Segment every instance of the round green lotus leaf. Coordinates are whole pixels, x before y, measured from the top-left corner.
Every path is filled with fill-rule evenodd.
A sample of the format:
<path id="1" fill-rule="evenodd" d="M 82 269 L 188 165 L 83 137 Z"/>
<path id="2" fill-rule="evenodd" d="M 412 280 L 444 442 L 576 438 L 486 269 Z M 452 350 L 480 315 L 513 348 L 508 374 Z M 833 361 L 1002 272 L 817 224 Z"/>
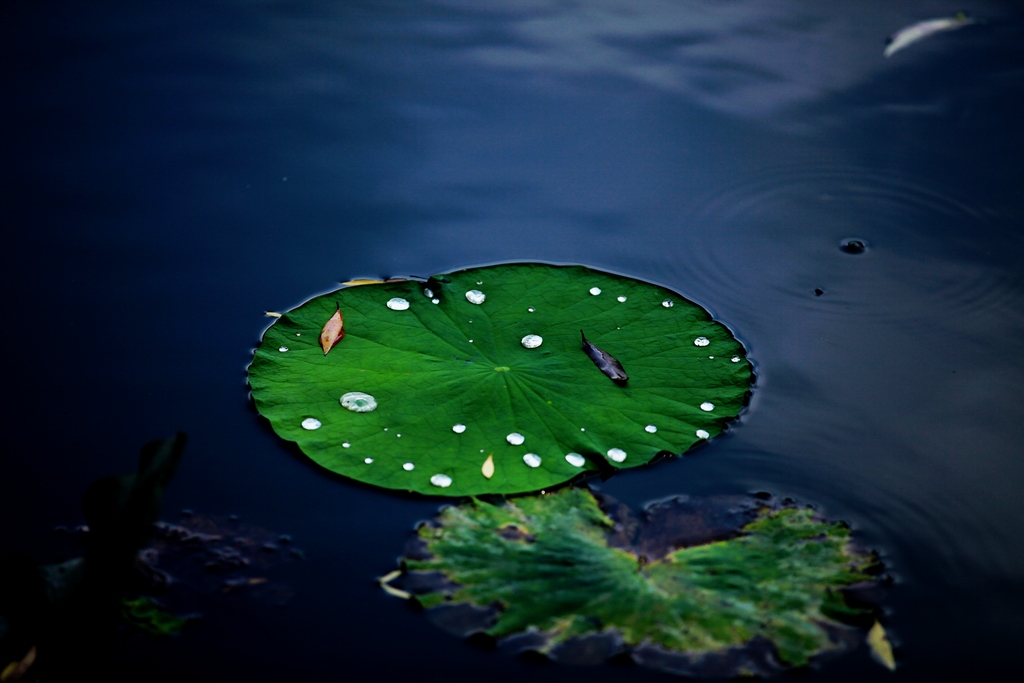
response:
<path id="1" fill-rule="evenodd" d="M 376 486 L 445 495 L 529 492 L 557 485 L 589 471 L 643 465 L 661 453 L 678 454 L 715 435 L 741 410 L 753 375 L 741 344 L 702 308 L 664 287 L 584 267 L 519 263 L 461 270 L 431 278 L 428 282 L 404 281 L 347 287 L 312 299 L 284 315 L 267 330 L 248 371 L 255 406 L 283 439 L 294 441 L 305 454 L 329 470 Z M 345 335 L 325 354 L 320 341 L 322 329 L 340 310 Z"/>

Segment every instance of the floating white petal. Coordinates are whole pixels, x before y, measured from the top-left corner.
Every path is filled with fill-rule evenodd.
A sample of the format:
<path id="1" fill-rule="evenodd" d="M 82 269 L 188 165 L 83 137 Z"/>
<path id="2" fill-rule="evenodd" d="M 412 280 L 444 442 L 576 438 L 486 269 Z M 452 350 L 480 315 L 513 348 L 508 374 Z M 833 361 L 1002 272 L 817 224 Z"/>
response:
<path id="1" fill-rule="evenodd" d="M 523 460 L 525 464 L 532 468 L 536 468 L 540 466 L 541 462 L 541 458 L 536 454 L 532 453 L 528 453 L 523 456 Z"/>
<path id="2" fill-rule="evenodd" d="M 528 349 L 531 349 L 539 347 L 542 344 L 543 340 L 539 335 L 530 334 L 523 337 L 521 341 L 522 346 Z"/>
<path id="3" fill-rule="evenodd" d="M 519 433 L 514 432 L 507 435 L 506 439 L 510 444 L 515 445 L 520 445 L 524 443 L 525 439 L 523 435 Z"/>
<path id="4" fill-rule="evenodd" d="M 465 293 L 466 298 L 469 302 L 477 305 L 481 304 L 485 301 L 486 295 L 478 290 L 471 290 Z"/>
<path id="5" fill-rule="evenodd" d="M 616 300 L 620 302 L 624 302 L 628 299 L 627 298 L 626 296 L 618 296 Z"/>
<path id="6" fill-rule="evenodd" d="M 703 402 L 700 406 L 701 409 L 705 411 L 710 411 L 714 410 L 715 407 L 713 403 L 709 402 Z"/>
<path id="7" fill-rule="evenodd" d="M 321 427 L 321 422 L 315 418 L 310 417 L 304 419 L 301 423 L 302 428 L 309 430 L 315 430 Z"/>
<path id="8" fill-rule="evenodd" d="M 577 453 L 573 452 L 566 454 L 565 458 L 568 463 L 575 467 L 582 467 L 585 465 L 586 461 L 584 457 Z"/>
<path id="9" fill-rule="evenodd" d="M 607 456 L 612 460 L 619 463 L 623 462 L 627 456 L 626 452 L 621 449 L 617 448 L 613 448 L 607 451 Z"/>
<path id="10" fill-rule="evenodd" d="M 410 304 L 406 299 L 397 297 L 389 300 L 386 304 L 389 309 L 399 311 L 408 309 Z"/>
<path id="11" fill-rule="evenodd" d="M 433 475 L 430 479 L 430 483 L 435 486 L 445 488 L 451 485 L 452 481 L 451 477 L 445 474 L 439 474 L 441 473 Z"/>
<path id="12" fill-rule="evenodd" d="M 356 412 L 370 412 L 376 409 L 377 403 L 374 397 L 363 392 L 348 392 L 340 398 L 341 405 L 349 410 Z"/>

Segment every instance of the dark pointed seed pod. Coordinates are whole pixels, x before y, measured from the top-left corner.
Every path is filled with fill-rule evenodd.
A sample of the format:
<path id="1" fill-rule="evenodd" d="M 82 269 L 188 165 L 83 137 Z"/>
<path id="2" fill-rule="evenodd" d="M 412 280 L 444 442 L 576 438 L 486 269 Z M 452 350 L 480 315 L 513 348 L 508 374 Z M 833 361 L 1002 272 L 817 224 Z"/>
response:
<path id="1" fill-rule="evenodd" d="M 582 344 L 582 348 L 588 356 L 602 372 L 614 381 L 623 383 L 628 380 L 628 376 L 620 362 L 612 356 L 594 345 L 587 340 L 581 329 Z"/>

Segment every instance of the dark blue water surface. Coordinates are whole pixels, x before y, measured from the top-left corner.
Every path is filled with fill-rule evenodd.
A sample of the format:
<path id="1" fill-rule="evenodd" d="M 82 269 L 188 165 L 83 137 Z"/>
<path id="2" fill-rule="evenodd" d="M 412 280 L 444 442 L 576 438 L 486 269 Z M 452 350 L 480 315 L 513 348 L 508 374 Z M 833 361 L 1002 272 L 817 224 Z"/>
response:
<path id="1" fill-rule="evenodd" d="M 3 548 L 56 561 L 52 526 L 80 522 L 81 493 L 93 478 L 131 469 L 141 443 L 185 428 L 191 443 L 164 507 L 227 514 L 294 536 L 308 556 L 278 576 L 297 590 L 285 608 L 226 598 L 182 638 L 134 643 L 116 654 L 118 665 L 146 680 L 668 681 L 667 675 L 634 668 L 543 665 L 481 650 L 448 636 L 375 586 L 374 578 L 392 569 L 408 531 L 444 501 L 375 490 L 325 473 L 288 448 L 262 424 L 248 402 L 244 371 L 271 310 L 284 310 L 351 277 L 433 273 L 512 258 L 582 263 L 662 283 L 706 306 L 746 343 L 759 377 L 749 408 L 732 430 L 692 455 L 615 476 L 602 489 L 633 505 L 668 495 L 766 490 L 816 504 L 828 517 L 846 519 L 869 545 L 879 548 L 895 580 L 885 620 L 899 648 L 898 680 L 958 680 L 1018 669 L 1024 628 L 1024 274 L 1024 12 L 1017 3 L 978 0 L 879 2 L 620 0 L 446 0 L 410 2 L 57 2 L 10 0 L 0 10 L 3 55 L 4 403 L 0 479 Z M 962 9 L 983 20 L 883 57 L 884 37 L 905 25 Z M 861 680 L 886 674 L 861 650 L 810 672 L 805 680 Z M 845 254 L 838 244 L 851 236 L 867 242 L 865 254 Z"/>

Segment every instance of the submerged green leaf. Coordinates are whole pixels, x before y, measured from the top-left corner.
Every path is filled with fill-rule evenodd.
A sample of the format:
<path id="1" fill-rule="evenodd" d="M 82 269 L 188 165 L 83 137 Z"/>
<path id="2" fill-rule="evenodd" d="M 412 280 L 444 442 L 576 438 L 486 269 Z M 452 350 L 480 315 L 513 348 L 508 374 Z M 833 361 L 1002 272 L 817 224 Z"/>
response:
<path id="1" fill-rule="evenodd" d="M 875 565 L 874 557 L 852 550 L 847 526 L 820 520 L 811 510 L 771 505 L 749 499 L 699 506 L 681 499 L 648 509 L 644 520 L 631 515 L 616 524 L 587 489 L 570 488 L 552 495 L 521 497 L 496 506 L 476 500 L 443 510 L 434 524 L 419 528 L 419 545 L 402 560 L 407 574 L 394 582 L 398 589 L 414 593 L 423 605 L 449 614 L 457 606 L 472 607 L 481 619 L 476 627 L 498 638 L 533 633 L 530 648 L 551 653 L 585 637 L 617 641 L 641 664 L 678 673 L 726 675 L 769 672 L 775 668 L 805 665 L 812 656 L 863 640 L 863 631 L 832 620 L 823 608 L 826 602 L 842 600 L 841 588 L 877 580 L 869 572 Z M 605 500 L 605 507 L 614 513 L 615 503 Z"/>
<path id="2" fill-rule="evenodd" d="M 152 635 L 163 636 L 177 635 L 181 633 L 189 619 L 174 615 L 166 611 L 152 598 L 144 596 L 133 599 L 124 599 L 122 603 L 122 615 L 128 623 Z"/>
<path id="3" fill-rule="evenodd" d="M 400 281 L 345 288 L 311 300 L 285 314 L 268 329 L 248 371 L 255 406 L 282 438 L 293 441 L 312 459 L 334 472 L 382 487 L 450 495 L 527 492 L 554 486 L 587 471 L 644 465 L 660 453 L 677 454 L 718 433 L 741 410 L 753 375 L 741 344 L 703 309 L 663 287 L 582 267 L 523 263 L 462 270 L 432 278 L 428 282 Z M 580 348 L 580 329 L 588 340 L 629 369 L 629 381 L 610 382 Z M 317 341 L 321 327 L 339 307 L 345 311 L 345 347 L 325 356 Z M 480 468 L 493 453 L 493 473 L 488 479 Z"/>

